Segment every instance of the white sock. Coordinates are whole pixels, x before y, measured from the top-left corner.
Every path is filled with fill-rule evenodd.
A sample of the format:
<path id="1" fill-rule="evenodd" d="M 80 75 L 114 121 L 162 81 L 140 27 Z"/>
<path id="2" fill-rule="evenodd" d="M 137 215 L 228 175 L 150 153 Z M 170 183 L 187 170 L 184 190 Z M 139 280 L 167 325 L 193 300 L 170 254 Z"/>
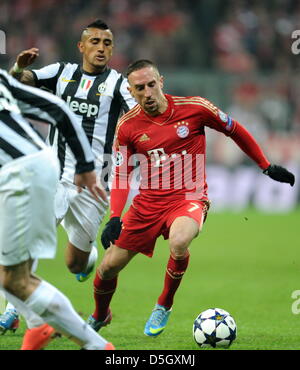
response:
<path id="1" fill-rule="evenodd" d="M 77 314 L 68 298 L 65 296 L 52 285 L 44 281 L 43 280 L 37 288 L 25 302 L 28 307 L 37 314 L 41 316 L 46 322 L 60 332 L 76 340 L 83 348 L 91 350 L 104 349 L 107 341 L 98 334 Z"/>
<path id="2" fill-rule="evenodd" d="M 27 307 L 25 303 L 15 296 L 9 293 L 5 290 L 4 291 L 6 298 L 9 302 L 10 307 L 12 307 L 20 314 L 24 317 L 26 321 L 27 327 L 31 329 L 32 328 L 37 327 L 44 324 L 45 323 L 41 317 L 37 315 L 37 314 Z"/>

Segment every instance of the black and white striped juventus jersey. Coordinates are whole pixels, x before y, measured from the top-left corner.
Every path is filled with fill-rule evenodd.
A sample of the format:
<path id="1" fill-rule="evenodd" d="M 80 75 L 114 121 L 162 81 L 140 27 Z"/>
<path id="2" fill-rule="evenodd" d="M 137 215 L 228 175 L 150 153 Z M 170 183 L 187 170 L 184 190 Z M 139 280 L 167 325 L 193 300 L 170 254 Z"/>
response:
<path id="1" fill-rule="evenodd" d="M 70 108 L 75 114 L 78 120 L 85 132 L 91 145 L 95 158 L 96 170 L 99 175 L 103 169 L 107 164 L 106 161 L 112 152 L 112 147 L 116 125 L 119 117 L 137 104 L 127 90 L 128 82 L 122 75 L 115 70 L 109 68 L 100 74 L 90 74 L 83 71 L 80 65 L 68 63 L 54 63 L 38 70 L 32 70 L 35 78 L 36 87 L 45 87 L 61 98 L 66 101 Z M 52 129 L 49 136 L 50 143 L 55 145 L 57 149 L 61 167 L 61 177 L 66 180 L 73 182 L 74 174 L 74 159 L 71 152 L 59 133 L 54 133 Z"/>
<path id="2" fill-rule="evenodd" d="M 46 92 L 20 83 L 6 72 L 0 69 L 0 166 L 20 157 L 32 154 L 46 148 L 46 144 L 30 124 L 24 117 L 39 120 L 57 127 L 70 146 L 76 158 L 76 173 L 94 170 L 94 157 L 86 135 L 78 123 L 74 114 L 70 111 L 65 103 L 60 99 L 52 94 Z"/>

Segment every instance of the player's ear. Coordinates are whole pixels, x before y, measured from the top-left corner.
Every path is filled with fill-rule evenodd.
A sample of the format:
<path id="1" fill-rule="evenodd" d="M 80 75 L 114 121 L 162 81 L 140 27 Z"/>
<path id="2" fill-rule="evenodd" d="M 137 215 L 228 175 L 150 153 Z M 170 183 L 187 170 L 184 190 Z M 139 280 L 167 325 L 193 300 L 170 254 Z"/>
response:
<path id="1" fill-rule="evenodd" d="M 164 87 L 164 77 L 162 76 L 161 75 L 159 80 L 161 89 Z"/>
<path id="2" fill-rule="evenodd" d="M 131 85 L 127 86 L 127 89 L 133 98 L 134 98 L 133 91 L 133 89 L 129 86 Z"/>
<path id="3" fill-rule="evenodd" d="M 83 54 L 83 45 L 82 41 L 78 41 L 77 46 L 81 54 L 82 52 Z"/>

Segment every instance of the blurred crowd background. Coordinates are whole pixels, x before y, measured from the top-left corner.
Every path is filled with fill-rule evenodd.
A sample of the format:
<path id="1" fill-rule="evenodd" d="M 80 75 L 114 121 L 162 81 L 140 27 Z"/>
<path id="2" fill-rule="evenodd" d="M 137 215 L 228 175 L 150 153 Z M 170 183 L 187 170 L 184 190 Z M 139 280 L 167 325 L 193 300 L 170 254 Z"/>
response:
<path id="1" fill-rule="evenodd" d="M 300 28 L 300 0 L 106 0 L 0 0 L 0 27 L 7 35 L 6 55 L 0 55 L 1 67 L 8 68 L 12 65 L 18 52 L 34 46 L 40 48 L 40 56 L 33 66 L 37 67 L 58 61 L 81 62 L 76 44 L 84 27 L 98 17 L 106 21 L 115 34 L 115 51 L 111 65 L 124 73 L 128 64 L 138 58 L 149 58 L 156 62 L 166 79 L 166 90 L 177 95 L 200 95 L 207 98 L 245 125 L 256 137 L 274 162 L 300 162 L 300 107 L 299 90 L 300 56 L 292 52 L 292 32 Z M 209 160 L 233 166 L 247 161 L 242 153 L 221 135 L 210 134 Z"/>

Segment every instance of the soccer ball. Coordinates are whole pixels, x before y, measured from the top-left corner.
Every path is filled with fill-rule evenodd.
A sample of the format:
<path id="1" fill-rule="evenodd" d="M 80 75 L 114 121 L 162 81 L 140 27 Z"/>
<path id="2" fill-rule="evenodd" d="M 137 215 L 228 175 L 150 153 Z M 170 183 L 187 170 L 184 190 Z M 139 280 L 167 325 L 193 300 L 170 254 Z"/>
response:
<path id="1" fill-rule="evenodd" d="M 222 309 L 217 308 L 213 308 L 204 311 L 198 315 L 194 322 L 193 327 L 193 337 L 196 342 L 201 348 L 208 347 L 212 347 L 214 348 L 219 347 L 228 348 L 236 338 L 237 330 L 236 324 L 232 316 L 226 311 Z"/>

